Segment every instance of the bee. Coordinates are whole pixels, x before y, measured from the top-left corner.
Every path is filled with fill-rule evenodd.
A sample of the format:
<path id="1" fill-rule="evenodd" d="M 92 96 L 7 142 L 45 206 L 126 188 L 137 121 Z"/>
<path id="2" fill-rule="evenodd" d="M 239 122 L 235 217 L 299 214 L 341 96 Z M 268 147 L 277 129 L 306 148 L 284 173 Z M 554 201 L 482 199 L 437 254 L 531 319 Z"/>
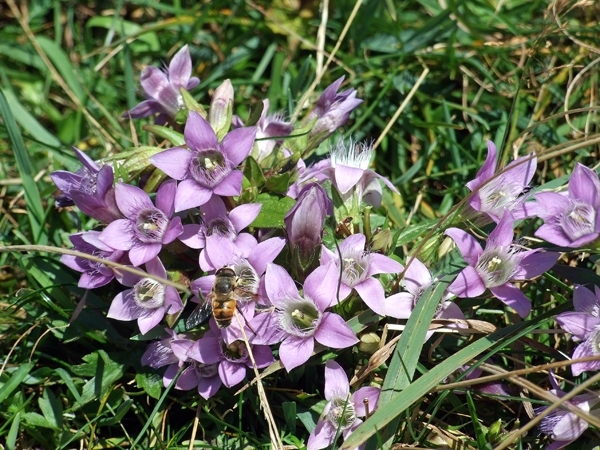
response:
<path id="1" fill-rule="evenodd" d="M 186 320 L 186 328 L 189 330 L 205 320 L 212 313 L 219 328 L 227 328 L 231 323 L 236 308 L 239 308 L 238 302 L 248 302 L 253 300 L 257 297 L 258 283 L 258 276 L 252 267 L 248 265 L 237 266 L 238 271 L 231 267 L 226 266 L 217 270 L 215 276 L 215 281 L 213 287 L 206 297 L 204 303 L 199 304 Z"/>

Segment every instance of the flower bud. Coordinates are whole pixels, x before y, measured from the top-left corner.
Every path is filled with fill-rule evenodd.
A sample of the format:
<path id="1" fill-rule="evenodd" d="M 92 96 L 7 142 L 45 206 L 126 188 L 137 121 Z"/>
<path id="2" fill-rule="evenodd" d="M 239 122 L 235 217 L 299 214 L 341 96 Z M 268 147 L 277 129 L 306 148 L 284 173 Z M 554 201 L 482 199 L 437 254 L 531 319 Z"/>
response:
<path id="1" fill-rule="evenodd" d="M 209 113 L 209 117 L 208 121 L 214 130 L 220 141 L 229 130 L 232 119 L 234 92 L 232 85 L 229 79 L 226 79 L 215 91 L 211 103 Z"/>

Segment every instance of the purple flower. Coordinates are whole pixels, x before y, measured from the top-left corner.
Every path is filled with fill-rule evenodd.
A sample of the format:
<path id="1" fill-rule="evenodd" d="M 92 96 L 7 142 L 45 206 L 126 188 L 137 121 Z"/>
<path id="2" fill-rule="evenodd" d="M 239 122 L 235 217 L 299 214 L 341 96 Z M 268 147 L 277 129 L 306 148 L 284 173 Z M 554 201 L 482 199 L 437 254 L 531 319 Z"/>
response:
<path id="1" fill-rule="evenodd" d="M 129 257 L 133 266 L 138 266 L 157 256 L 162 248 L 162 244 L 167 244 L 175 240 L 183 231 L 180 217 L 171 219 L 176 188 L 176 181 L 170 180 L 162 183 L 156 195 L 156 207 L 152 202 L 147 194 L 140 188 L 122 183 L 118 183 L 116 187 L 116 199 L 118 207 L 126 218 L 117 220 L 108 225 L 99 238 L 108 245 L 119 250 L 129 250 Z"/>
<path id="2" fill-rule="evenodd" d="M 216 134 L 209 124 L 196 112 L 190 111 L 184 132 L 185 141 L 190 150 L 180 147 L 172 148 L 151 157 L 150 162 L 176 180 L 182 180 L 179 184 L 175 200 L 175 212 L 200 206 L 206 203 L 214 193 L 223 196 L 236 196 L 240 193 L 243 176 L 242 172 L 235 169 L 248 155 L 254 142 L 256 128 L 252 127 L 237 129 L 230 132 L 219 142 Z"/>
<path id="3" fill-rule="evenodd" d="M 56 202 L 59 207 L 69 206 L 74 204 L 85 214 L 101 222 L 109 223 L 122 217 L 115 201 L 115 191 L 113 187 L 114 175 L 112 167 L 108 165 L 98 166 L 95 162 L 79 149 L 72 147 L 83 166 L 74 173 L 66 171 L 55 171 L 50 176 L 55 184 L 63 193 Z"/>
<path id="4" fill-rule="evenodd" d="M 182 309 L 183 305 L 177 291 L 174 287 L 165 285 L 153 279 L 146 277 L 142 277 L 123 271 L 123 275 L 116 275 L 120 283 L 132 287 L 118 294 L 114 299 L 109 309 L 107 317 L 124 321 L 137 320 L 141 333 L 145 334 L 159 323 L 166 313 L 171 314 L 175 313 Z M 163 265 L 157 257 L 145 263 L 147 273 L 166 280 L 168 276 Z"/>
<path id="5" fill-rule="evenodd" d="M 152 66 L 145 67 L 142 71 L 140 82 L 148 99 L 140 103 L 129 111 L 124 113 L 121 117 L 143 118 L 159 113 L 154 123 L 165 124 L 167 117 L 174 118 L 179 110 L 185 107 L 180 89 L 190 90 L 196 87 L 200 81 L 197 77 L 191 77 L 192 71 L 192 61 L 187 44 L 173 56 L 168 68 L 164 71 Z"/>
<path id="6" fill-rule="evenodd" d="M 529 155 L 519 158 L 509 164 L 500 174 L 496 176 L 497 149 L 493 142 L 488 140 L 488 154 L 485 162 L 479 171 L 475 179 L 465 185 L 474 193 L 468 201 L 468 205 L 474 210 L 481 214 L 487 214 L 495 223 L 499 222 L 505 210 L 510 211 L 516 221 L 532 216 L 534 212 L 534 203 L 526 203 L 527 197 L 522 195 L 527 189 L 534 175 L 537 164 L 537 157 Z"/>
<path id="7" fill-rule="evenodd" d="M 595 285 L 595 294 L 586 288 L 580 285 L 576 285 L 574 289 L 573 301 L 575 312 L 567 312 L 559 314 L 556 318 L 557 323 L 565 330 L 573 335 L 573 340 L 583 342 L 574 349 L 572 357 L 574 359 L 600 355 L 600 289 Z M 600 360 L 595 361 L 581 362 L 572 364 L 571 369 L 574 376 L 578 376 L 585 371 L 595 371 L 600 370 Z"/>
<path id="8" fill-rule="evenodd" d="M 303 122 L 303 124 L 307 124 L 316 118 L 317 119 L 308 137 L 308 148 L 314 148 L 339 128 L 344 125 L 349 118 L 350 114 L 356 107 L 362 103 L 362 99 L 356 99 L 356 89 L 350 89 L 337 93 L 340 86 L 344 79 L 344 75 L 324 90 L 316 105 Z"/>
<path id="9" fill-rule="evenodd" d="M 568 184 L 568 191 L 567 195 L 551 192 L 544 192 L 534 195 L 538 204 L 537 215 L 546 222 L 535 232 L 535 236 L 559 246 L 578 248 L 597 240 L 600 233 L 600 221 L 598 217 L 600 210 L 600 183 L 597 173 L 582 165 L 577 163 Z"/>
<path id="10" fill-rule="evenodd" d="M 338 430 L 343 436 L 344 440 L 364 422 L 358 417 L 364 417 L 371 414 L 376 409 L 381 389 L 374 387 L 362 387 L 350 396 L 350 388 L 347 376 L 341 366 L 333 360 L 327 360 L 325 368 L 325 384 L 324 395 L 328 402 L 315 429 L 311 433 L 307 445 L 307 450 L 316 450 L 325 448 L 333 444 Z M 363 449 L 367 444 L 363 444 L 358 449 Z"/>
<path id="11" fill-rule="evenodd" d="M 249 204 L 241 205 L 233 209 L 228 213 L 223 201 L 219 196 L 213 195 L 209 201 L 203 205 L 199 224 L 193 224 L 183 225 L 183 232 L 178 238 L 189 247 L 196 249 L 207 248 L 207 253 L 223 251 L 220 247 L 213 247 L 216 236 L 226 238 L 232 242 L 243 257 L 247 257 L 249 253 L 257 244 L 256 238 L 248 233 L 239 232 L 253 222 L 260 212 L 262 204 Z M 207 263 L 207 259 L 200 254 L 200 267 L 206 271 L 217 269 Z"/>
<path id="12" fill-rule="evenodd" d="M 331 167 L 331 163 L 330 159 L 325 159 L 318 162 L 311 166 L 307 167 L 302 159 L 300 159 L 296 166 L 298 173 L 296 180 L 288 189 L 286 195 L 292 198 L 297 199 L 299 195 L 303 190 L 304 187 L 312 183 L 321 183 L 328 179 L 328 176 L 325 174 L 323 169 Z"/>
<path id="13" fill-rule="evenodd" d="M 155 369 L 162 367 L 166 365 L 174 364 L 179 362 L 179 358 L 176 356 L 171 347 L 172 342 L 179 339 L 187 339 L 186 335 L 177 335 L 171 328 L 165 328 L 165 330 L 169 336 L 160 340 L 152 342 L 148 346 L 141 359 L 142 365 L 147 365 Z"/>
<path id="14" fill-rule="evenodd" d="M 269 263 L 265 276 L 265 287 L 268 298 L 275 307 L 275 312 L 259 314 L 250 321 L 252 329 L 265 331 L 253 340 L 253 344 L 271 345 L 282 341 L 279 352 L 283 366 L 289 371 L 307 361 L 313 351 L 315 340 L 325 346 L 338 349 L 351 346 L 359 342 L 354 333 L 340 315 L 324 311 L 330 304 L 334 303 L 337 289 L 337 269 L 334 264 L 319 267 L 306 278 L 302 297 L 293 279 L 281 266 Z"/>
<path id="15" fill-rule="evenodd" d="M 323 228 L 326 216 L 333 214 L 332 203 L 324 189 L 317 184 L 306 185 L 302 191 L 295 205 L 289 210 L 284 219 L 288 242 L 292 255 L 292 266 L 296 272 L 303 273 L 316 261 L 319 248 L 322 242 Z"/>
<path id="16" fill-rule="evenodd" d="M 187 355 L 196 361 L 206 364 L 218 364 L 218 372 L 224 386 L 231 387 L 239 383 L 244 379 L 246 372 L 246 367 L 252 367 L 252 363 L 249 357 L 246 345 L 242 340 L 237 340 L 227 344 L 221 333 L 221 331 L 212 320 L 211 323 L 211 329 L 188 350 Z M 272 354 L 270 347 L 265 345 L 252 345 L 252 352 L 258 368 L 266 367 L 275 361 Z"/>
<path id="17" fill-rule="evenodd" d="M 194 344 L 192 340 L 179 338 L 171 341 L 170 345 L 173 352 L 179 361 L 168 366 L 163 377 L 163 383 L 165 387 L 171 383 L 181 368 L 184 368 L 174 387 L 179 390 L 189 390 L 197 388 L 199 394 L 206 400 L 218 392 L 222 384 L 221 380 L 218 373 L 218 364 L 206 364 L 198 362 L 188 357 L 187 353 Z"/>
<path id="18" fill-rule="evenodd" d="M 350 142 L 347 147 L 341 139 L 330 154 L 330 167 L 323 169 L 323 173 L 327 175 L 339 193 L 351 217 L 360 217 L 359 210 L 363 200 L 377 209 L 381 204 L 382 192 L 379 180 L 383 181 L 393 192 L 399 193 L 390 181 L 368 168 L 373 151 L 372 146 L 365 143 L 358 144 Z"/>
<path id="19" fill-rule="evenodd" d="M 339 286 L 339 300 L 341 301 L 348 297 L 354 289 L 372 311 L 385 316 L 386 311 L 385 302 L 385 293 L 380 281 L 372 277 L 381 273 L 396 273 L 403 270 L 403 266 L 391 258 L 377 253 L 371 253 L 365 250 L 366 238 L 363 234 L 353 234 L 339 244 L 342 264 L 341 282 Z M 323 246 L 321 260 L 321 265 L 334 264 L 336 268 L 335 280 L 339 280 L 340 256 Z M 338 302 L 334 299 L 334 304 Z"/>
<path id="20" fill-rule="evenodd" d="M 89 289 L 97 288 L 108 284 L 115 276 L 112 268 L 102 263 L 85 258 L 69 255 L 61 255 L 61 262 L 72 269 L 82 273 L 78 283 L 78 287 Z M 107 245 L 99 239 L 101 233 L 97 231 L 89 231 L 70 235 L 69 238 L 74 246 L 74 250 L 85 253 L 104 259 L 115 262 L 119 261 L 124 255 L 124 251 L 116 250 Z"/>
<path id="21" fill-rule="evenodd" d="M 580 418 L 576 414 L 560 409 L 556 409 L 543 418 L 539 426 L 541 432 L 551 437 L 555 441 L 545 448 L 547 450 L 557 450 L 576 440 L 588 427 L 588 422 Z M 592 392 L 574 396 L 568 403 L 580 409 L 597 417 L 600 415 L 600 411 L 594 408 L 600 401 L 600 393 L 596 392 Z M 567 392 L 561 390 L 552 372 L 548 374 L 553 388 L 550 392 L 561 399 Z M 535 408 L 535 413 L 539 414 L 548 407 Z"/>
<path id="22" fill-rule="evenodd" d="M 408 319 L 417 303 L 422 295 L 435 281 L 427 267 L 416 258 L 412 258 L 405 272 L 403 280 L 405 291 L 392 295 L 385 300 L 385 305 L 386 315 L 392 317 L 402 319 Z M 465 321 L 465 316 L 456 304 L 449 300 L 451 294 L 447 292 L 442 298 L 433 318 L 457 319 Z M 429 339 L 434 332 L 431 331 L 427 333 L 426 339 Z"/>
<path id="23" fill-rule="evenodd" d="M 269 99 L 263 100 L 263 110 L 260 119 L 256 125 L 257 127 L 256 141 L 253 149 L 251 155 L 260 163 L 271 155 L 276 145 L 281 143 L 283 139 L 268 139 L 276 137 L 287 136 L 292 132 L 293 128 L 291 123 L 283 120 L 283 113 L 279 112 L 274 114 L 267 115 L 270 105 Z M 240 128 L 244 124 L 238 116 L 234 116 L 232 124 L 234 128 Z"/>
<path id="24" fill-rule="evenodd" d="M 465 260 L 469 265 L 462 271 L 448 288 L 450 292 L 460 297 L 470 298 L 480 296 L 488 288 L 494 296 L 512 308 L 523 318 L 529 314 L 531 307 L 529 299 L 509 281 L 528 279 L 538 276 L 551 268 L 559 257 L 559 253 L 547 252 L 540 252 L 540 249 L 524 250 L 519 246 L 513 244 L 513 234 L 514 220 L 512 214 L 508 211 L 503 214 L 502 218 L 494 230 L 489 235 L 485 250 L 481 246 L 473 237 L 464 231 L 457 228 L 448 228 L 445 233 L 454 240 Z"/>

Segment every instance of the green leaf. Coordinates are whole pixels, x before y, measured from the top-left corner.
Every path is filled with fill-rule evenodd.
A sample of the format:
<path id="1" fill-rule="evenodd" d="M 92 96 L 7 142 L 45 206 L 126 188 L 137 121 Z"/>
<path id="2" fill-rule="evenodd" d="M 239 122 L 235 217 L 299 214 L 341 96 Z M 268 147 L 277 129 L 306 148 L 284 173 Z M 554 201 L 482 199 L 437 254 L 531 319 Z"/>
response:
<path id="1" fill-rule="evenodd" d="M 170 128 L 162 126 L 156 125 L 146 125 L 142 127 L 143 129 L 167 140 L 175 146 L 179 147 L 185 145 L 185 140 L 184 135 Z"/>
<path id="2" fill-rule="evenodd" d="M 113 416 L 108 418 L 103 418 L 98 421 L 98 426 L 108 426 L 118 424 L 129 410 L 133 404 L 133 400 L 129 399 L 120 404 Z"/>
<path id="3" fill-rule="evenodd" d="M 40 232 L 45 220 L 44 210 L 37 183 L 34 178 L 35 174 L 34 166 L 26 149 L 19 129 L 6 98 L 0 90 L 0 112 L 3 118 L 5 127 L 6 127 L 16 160 L 19 173 L 25 194 L 26 206 L 33 236 L 41 238 Z M 41 241 L 38 243 L 46 243 Z"/>
<path id="4" fill-rule="evenodd" d="M 62 418 L 63 410 L 61 402 L 57 400 L 57 399 L 49 388 L 45 386 L 44 390 L 43 397 L 38 399 L 38 403 L 42 412 L 44 416 L 47 420 L 54 428 L 61 429 L 63 421 Z"/>
<path id="5" fill-rule="evenodd" d="M 289 188 L 291 176 L 289 172 L 284 173 L 279 175 L 275 175 L 270 177 L 266 180 L 266 184 L 265 187 L 268 191 L 272 192 L 285 194 Z"/>
<path id="6" fill-rule="evenodd" d="M 296 420 L 297 410 L 295 402 L 283 402 L 282 405 L 285 420 L 288 431 L 293 434 L 296 432 Z"/>
<path id="7" fill-rule="evenodd" d="M 259 121 L 264 108 L 264 104 L 262 100 L 259 100 L 251 105 L 251 114 L 245 125 L 247 127 L 254 126 Z"/>
<path id="8" fill-rule="evenodd" d="M 83 358 L 87 363 L 72 367 L 73 371 L 83 376 L 95 375 L 83 386 L 82 393 L 82 403 L 85 404 L 95 399 L 104 397 L 109 391 L 113 389 L 113 384 L 123 376 L 125 369 L 125 365 L 112 360 L 106 352 L 100 350 L 97 352 L 87 355 Z"/>
<path id="9" fill-rule="evenodd" d="M 21 420 L 21 413 L 17 412 L 14 416 L 8 433 L 6 439 L 6 450 L 15 450 L 16 446 L 16 440 L 18 436 L 19 432 L 19 428 Z"/>
<path id="10" fill-rule="evenodd" d="M 86 97 L 85 91 L 76 75 L 76 71 L 66 53 L 57 43 L 43 36 L 37 36 L 35 38 L 46 55 L 51 61 L 70 89 L 79 100 L 83 101 Z"/>
<path id="11" fill-rule="evenodd" d="M 28 364 L 23 364 L 15 371 L 14 371 L 9 379 L 0 389 L 0 403 L 7 399 L 12 393 L 21 383 L 33 368 L 33 364 L 27 363 Z"/>
<path id="12" fill-rule="evenodd" d="M 430 220 L 428 221 L 408 226 L 401 232 L 396 243 L 396 246 L 401 246 L 408 243 L 414 243 L 417 239 L 417 238 L 425 233 L 429 232 L 432 228 L 436 226 L 439 220 Z"/>
<path id="13" fill-rule="evenodd" d="M 118 18 L 115 27 L 114 16 L 110 16 L 95 16 L 86 21 L 86 28 L 98 27 L 110 30 L 114 29 L 115 31 L 119 32 L 123 31 L 124 36 L 122 37 L 135 36 L 140 40 L 148 44 L 151 51 L 155 52 L 161 50 L 160 42 L 156 33 L 152 31 L 146 30 L 149 27 L 144 26 L 119 18 Z"/>
<path id="14" fill-rule="evenodd" d="M 266 180 L 263 173 L 261 168 L 257 162 L 252 156 L 248 156 L 245 161 L 245 164 L 243 173 L 246 178 L 251 182 L 251 186 L 258 189 L 262 188 L 265 184 Z"/>
<path id="15" fill-rule="evenodd" d="M 257 228 L 276 228 L 283 227 L 284 223 L 284 218 L 287 213 L 297 201 L 289 197 L 281 197 L 275 196 L 265 193 L 258 195 L 255 202 L 262 205 L 260 213 L 250 226 Z"/>
<path id="16" fill-rule="evenodd" d="M 163 381 L 161 376 L 155 373 L 137 373 L 136 376 L 136 380 L 138 387 L 142 388 L 149 396 L 155 399 L 159 399 L 163 385 Z"/>
<path id="17" fill-rule="evenodd" d="M 58 374 L 74 397 L 78 403 L 82 404 L 82 400 L 78 390 L 73 381 L 69 373 L 65 370 L 61 368 L 58 368 L 53 371 Z"/>

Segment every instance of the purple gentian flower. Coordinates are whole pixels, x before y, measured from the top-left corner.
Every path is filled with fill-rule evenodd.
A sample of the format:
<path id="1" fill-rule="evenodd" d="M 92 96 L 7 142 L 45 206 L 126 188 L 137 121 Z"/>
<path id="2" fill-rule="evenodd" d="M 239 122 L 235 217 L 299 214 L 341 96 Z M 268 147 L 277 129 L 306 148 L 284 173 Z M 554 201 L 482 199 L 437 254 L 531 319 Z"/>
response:
<path id="1" fill-rule="evenodd" d="M 226 238 L 232 242 L 243 257 L 247 257 L 249 253 L 257 244 L 256 238 L 248 233 L 239 233 L 245 228 L 258 216 L 262 205 L 257 203 L 240 205 L 228 212 L 222 198 L 214 194 L 209 201 L 203 205 L 199 224 L 193 224 L 183 225 L 183 232 L 178 238 L 190 248 L 199 249 L 210 247 L 214 237 L 218 236 Z M 200 267 L 207 272 L 216 268 L 211 266 L 201 254 L 200 259 Z M 208 253 L 222 251 L 219 247 L 207 251 Z"/>
<path id="2" fill-rule="evenodd" d="M 509 281 L 533 278 L 540 275 L 551 268 L 559 257 L 559 253 L 547 252 L 541 252 L 540 249 L 524 250 L 519 246 L 513 245 L 514 219 L 510 212 L 506 210 L 497 226 L 489 235 L 485 250 L 481 246 L 471 235 L 458 228 L 448 228 L 445 233 L 454 240 L 465 260 L 469 265 L 462 271 L 448 288 L 450 292 L 460 297 L 472 298 L 483 294 L 486 289 L 490 290 L 494 296 L 512 308 L 523 318 L 530 314 L 531 306 L 529 299 Z"/>
<path id="3" fill-rule="evenodd" d="M 179 362 L 169 365 L 163 377 L 163 383 L 165 387 L 171 383 L 181 368 L 185 367 L 176 382 L 175 388 L 179 390 L 189 390 L 197 388 L 199 394 L 206 400 L 218 392 L 222 384 L 221 380 L 218 373 L 218 364 L 206 364 L 198 362 L 188 357 L 187 353 L 193 345 L 194 341 L 182 338 L 173 340 L 170 344 L 173 351 Z"/>
<path id="4" fill-rule="evenodd" d="M 150 343 L 142 356 L 141 361 L 142 365 L 146 365 L 156 369 L 167 365 L 174 364 L 179 362 L 179 358 L 176 356 L 171 347 L 172 342 L 179 339 L 187 339 L 187 335 L 177 335 L 171 328 L 165 328 L 166 332 L 169 336 L 160 340 Z"/>
<path id="5" fill-rule="evenodd" d="M 562 448 L 574 441 L 586 430 L 589 425 L 588 422 L 580 418 L 575 414 L 562 409 L 556 409 L 543 418 L 539 426 L 541 432 L 551 437 L 555 441 L 545 448 L 547 450 L 557 450 Z M 600 392 L 591 392 L 574 396 L 568 403 L 580 409 L 597 417 L 600 417 L 600 410 L 594 408 L 600 401 Z M 567 393 L 561 390 L 552 372 L 548 373 L 553 388 L 550 392 L 561 399 Z M 535 413 L 539 414 L 548 407 L 543 407 L 535 408 Z"/>
<path id="6" fill-rule="evenodd" d="M 600 183 L 597 173 L 582 165 L 577 163 L 569 181 L 567 195 L 551 192 L 544 192 L 534 195 L 538 204 L 537 215 L 546 222 L 535 232 L 535 236 L 559 246 L 577 248 L 596 241 L 600 233 L 600 220 L 598 216 L 600 212 Z"/>
<path id="7" fill-rule="evenodd" d="M 315 340 L 325 346 L 338 349 L 351 346 L 359 342 L 354 333 L 341 316 L 324 310 L 335 301 L 337 288 L 338 270 L 334 264 L 319 267 L 308 276 L 304 284 L 303 296 L 301 296 L 294 281 L 283 267 L 269 263 L 265 276 L 265 287 L 268 298 L 275 307 L 275 312 L 259 314 L 250 321 L 252 329 L 264 331 L 253 339 L 253 344 L 271 345 L 282 341 L 279 352 L 283 366 L 289 371 L 307 361 L 313 351 Z"/>
<path id="8" fill-rule="evenodd" d="M 168 286 L 148 277 L 142 277 L 123 271 L 123 275 L 117 275 L 119 283 L 133 287 L 116 295 L 110 307 L 107 317 L 124 321 L 137 320 L 141 333 L 145 334 L 157 325 L 167 313 L 172 314 L 181 310 L 183 305 L 177 290 L 172 286 Z M 167 274 L 162 262 L 156 257 L 145 263 L 147 273 L 166 280 Z"/>
<path id="9" fill-rule="evenodd" d="M 323 173 L 327 175 L 340 194 L 351 216 L 356 217 L 360 215 L 358 211 L 363 200 L 377 209 L 381 206 L 382 192 L 379 180 L 383 181 L 393 192 L 399 193 L 390 181 L 368 168 L 373 153 L 372 145 L 364 143 L 349 143 L 347 147 L 341 139 L 336 146 L 330 153 L 330 167 L 323 169 Z"/>
<path id="10" fill-rule="evenodd" d="M 55 171 L 50 176 L 55 184 L 63 193 L 56 202 L 59 207 L 69 206 L 74 204 L 85 214 L 101 222 L 109 223 L 122 217 L 115 200 L 114 177 L 113 169 L 110 165 L 98 166 L 95 162 L 79 149 L 72 147 L 83 166 L 74 173 L 66 171 Z"/>
<path id="11" fill-rule="evenodd" d="M 284 219 L 288 242 L 292 255 L 292 267 L 300 266 L 300 271 L 310 266 L 312 261 L 316 261 L 319 248 L 322 242 L 323 226 L 327 215 L 333 215 L 333 205 L 324 189 L 317 184 L 309 184 L 303 189 L 295 205 L 289 210 Z"/>
<path id="12" fill-rule="evenodd" d="M 196 112 L 190 111 L 184 132 L 185 141 L 190 150 L 179 147 L 168 149 L 151 157 L 150 162 L 176 180 L 182 180 L 179 184 L 175 200 L 175 211 L 177 212 L 203 205 L 215 194 L 223 196 L 236 196 L 240 193 L 243 176 L 242 172 L 235 169 L 247 156 L 252 148 L 256 131 L 255 127 L 237 129 L 230 132 L 219 142 L 217 136 L 211 126 Z"/>
<path id="13" fill-rule="evenodd" d="M 176 188 L 176 182 L 171 180 L 162 183 L 156 195 L 156 207 L 152 202 L 147 194 L 140 188 L 119 182 L 116 187 L 116 199 L 118 207 L 126 218 L 117 220 L 108 225 L 99 238 L 108 245 L 119 250 L 129 250 L 129 257 L 132 264 L 138 266 L 157 256 L 161 250 L 163 245 L 174 241 L 183 231 L 180 217 L 171 218 L 173 214 L 173 204 Z"/>
<path id="14" fill-rule="evenodd" d="M 69 255 L 61 255 L 61 262 L 72 269 L 82 273 L 78 283 L 78 287 L 89 289 L 97 288 L 108 284 L 115 276 L 113 269 L 105 264 L 85 258 Z M 114 262 L 118 262 L 124 255 L 124 251 L 116 250 L 107 245 L 99 239 L 101 233 L 97 231 L 89 231 L 70 235 L 69 238 L 74 246 L 74 250 L 85 253 Z"/>
<path id="15" fill-rule="evenodd" d="M 325 174 L 323 169 L 331 167 L 331 162 L 329 158 L 328 159 L 324 159 L 306 168 L 305 162 L 301 159 L 297 163 L 296 167 L 298 174 L 296 180 L 288 189 L 286 195 L 292 198 L 297 199 L 299 195 L 308 184 L 315 183 L 321 184 L 323 182 L 328 179 L 328 175 Z"/>
<path id="16" fill-rule="evenodd" d="M 363 234 L 355 234 L 348 237 L 338 245 L 341 256 L 342 273 L 339 288 L 339 300 L 341 301 L 348 297 L 354 289 L 371 310 L 381 315 L 385 315 L 387 309 L 385 305 L 385 292 L 379 280 L 372 277 L 381 273 L 397 273 L 403 270 L 403 266 L 391 258 L 377 253 L 371 253 L 365 250 L 366 238 Z M 334 263 L 337 273 L 334 279 L 339 280 L 340 257 L 337 252 L 332 251 L 323 246 L 321 258 L 321 264 L 326 265 L 330 263 Z"/>
<path id="17" fill-rule="evenodd" d="M 263 110 L 256 126 L 257 128 L 256 141 L 253 149 L 251 155 L 260 163 L 272 154 L 275 146 L 283 141 L 282 139 L 267 139 L 276 137 L 287 136 L 293 131 L 293 125 L 289 122 L 283 120 L 283 113 L 279 112 L 274 114 L 267 115 L 270 105 L 269 99 L 263 100 Z M 239 128 L 243 127 L 243 122 L 238 116 L 234 116 L 232 123 L 233 128 Z"/>
<path id="18" fill-rule="evenodd" d="M 416 258 L 412 258 L 404 274 L 403 282 L 405 291 L 392 295 L 385 300 L 385 305 L 386 315 L 392 317 L 402 319 L 408 319 L 417 303 L 422 295 L 435 281 L 427 267 Z M 449 300 L 452 295 L 447 291 L 443 296 L 433 318 L 456 319 L 465 320 L 465 316 L 457 305 L 453 302 Z M 434 331 L 429 331 L 425 339 L 429 339 Z"/>
<path id="19" fill-rule="evenodd" d="M 576 285 L 574 289 L 573 300 L 575 312 L 567 312 L 559 314 L 556 318 L 557 323 L 565 330 L 573 335 L 573 341 L 583 341 L 573 352 L 572 358 L 576 359 L 591 356 L 600 356 L 600 289 L 595 285 L 595 294 L 586 288 L 580 285 Z M 571 365 L 571 369 L 574 376 L 578 376 L 584 371 L 595 371 L 600 370 L 600 360 L 575 363 Z"/>
<path id="20" fill-rule="evenodd" d="M 495 223 L 499 222 L 505 210 L 510 211 L 516 221 L 534 215 L 534 203 L 526 203 L 527 196 L 520 195 L 526 192 L 533 177 L 537 166 L 537 157 L 529 155 L 519 158 L 512 162 L 496 176 L 497 149 L 493 142 L 488 140 L 488 154 L 485 162 L 479 171 L 475 179 L 465 185 L 474 193 L 468 200 L 468 205 L 474 210 L 481 214 L 487 214 Z"/>
<path id="21" fill-rule="evenodd" d="M 337 93 L 338 90 L 345 77 L 342 76 L 325 89 L 313 109 L 302 123 L 307 124 L 316 118 L 317 119 L 308 137 L 308 148 L 314 148 L 329 136 L 336 130 L 345 124 L 349 118 L 350 114 L 356 107 L 362 103 L 362 99 L 356 99 L 356 89 L 350 89 Z"/>
<path id="22" fill-rule="evenodd" d="M 318 422 L 316 427 L 311 433 L 307 445 L 307 450 L 317 450 L 325 448 L 334 443 L 335 437 L 339 430 L 343 436 L 344 440 L 364 422 L 358 417 L 364 417 L 373 413 L 377 406 L 381 389 L 374 387 L 362 387 L 350 395 L 350 388 L 348 378 L 342 367 L 336 361 L 328 360 L 325 367 L 325 384 L 324 395 L 328 402 L 323 411 L 322 417 Z M 359 449 L 365 448 L 366 444 L 362 444 Z"/>
<path id="23" fill-rule="evenodd" d="M 228 387 L 232 387 L 240 382 L 244 379 L 246 372 L 246 367 L 252 367 L 252 363 L 249 357 L 245 342 L 240 340 L 237 340 L 227 344 L 221 334 L 221 331 L 212 320 L 210 324 L 211 328 L 188 350 L 187 355 L 196 361 L 206 364 L 218 364 L 218 373 L 224 385 Z M 268 366 L 275 361 L 269 346 L 263 345 L 252 345 L 252 352 L 258 369 Z"/>
<path id="24" fill-rule="evenodd" d="M 168 117 L 175 118 L 177 112 L 185 107 L 180 89 L 191 90 L 199 84 L 200 80 L 196 77 L 191 77 L 192 71 L 192 62 L 188 47 L 186 44 L 173 57 L 168 68 L 164 71 L 152 66 L 145 67 L 142 71 L 140 82 L 148 99 L 140 103 L 130 110 L 124 113 L 121 117 L 143 118 L 159 113 L 155 120 L 156 124 L 165 124 Z"/>

